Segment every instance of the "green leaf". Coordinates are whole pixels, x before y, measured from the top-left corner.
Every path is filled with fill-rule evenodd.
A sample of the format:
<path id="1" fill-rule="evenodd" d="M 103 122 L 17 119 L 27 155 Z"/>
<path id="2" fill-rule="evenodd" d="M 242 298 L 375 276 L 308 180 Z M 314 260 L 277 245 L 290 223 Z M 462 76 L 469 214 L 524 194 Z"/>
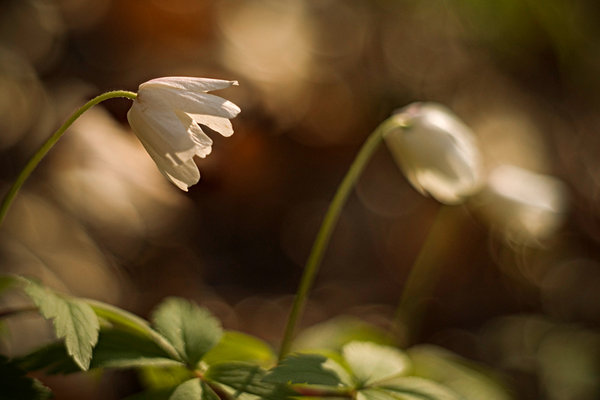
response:
<path id="1" fill-rule="evenodd" d="M 395 348 L 368 342 L 351 342 L 343 347 L 342 354 L 356 379 L 357 384 L 362 387 L 386 380 L 397 376 L 406 375 L 409 371 L 411 367 L 410 359 L 402 352 Z"/>
<path id="2" fill-rule="evenodd" d="M 176 387 L 171 387 L 169 388 L 165 388 L 149 390 L 144 391 L 127 397 L 123 400 L 168 400 L 174 391 Z"/>
<path id="3" fill-rule="evenodd" d="M 178 366 L 149 366 L 140 368 L 139 372 L 140 380 L 144 388 L 157 389 L 172 388 L 191 378 L 193 373 L 187 368 L 182 365 Z"/>
<path id="4" fill-rule="evenodd" d="M 52 395 L 51 391 L 37 380 L 26 376 L 26 372 L 19 368 L 15 363 L 11 362 L 5 357 L 0 354 L 0 400 L 12 400 L 16 399 L 23 400 L 43 400 L 50 399 Z"/>
<path id="5" fill-rule="evenodd" d="M 294 354 L 287 357 L 277 366 L 270 371 L 263 381 L 284 384 L 288 383 L 295 384 L 306 384 L 332 386 L 339 386 L 342 382 L 336 370 L 344 369 L 340 366 L 334 367 L 335 362 L 321 355 L 313 354 Z"/>
<path id="6" fill-rule="evenodd" d="M 220 400 L 219 396 L 205 383 L 198 378 L 194 378 L 187 381 L 179 385 L 172 394 L 169 398 L 169 400 Z"/>
<path id="7" fill-rule="evenodd" d="M 199 378 L 195 378 L 187 381 L 177 386 L 175 390 L 169 398 L 169 400 L 202 400 L 202 393 L 201 382 Z"/>
<path id="8" fill-rule="evenodd" d="M 202 357 L 219 342 L 222 335 L 222 329 L 218 320 L 211 315 L 208 311 L 186 300 L 178 298 L 170 298 L 163 302 L 156 310 L 153 315 L 153 319 L 155 327 L 162 335 L 166 337 L 175 348 L 179 354 L 190 366 L 195 367 Z"/>
<path id="9" fill-rule="evenodd" d="M 17 283 L 17 280 L 12 276 L 7 275 L 3 275 L 1 276 L 0 277 L 0 293 L 4 291 L 9 289 Z"/>
<path id="10" fill-rule="evenodd" d="M 183 361 L 178 353 L 169 341 L 151 327 L 149 323 L 143 319 L 127 311 L 105 303 L 94 300 L 86 299 L 85 302 L 90 305 L 98 317 L 108 322 L 114 327 L 137 334 L 142 337 L 149 338 L 164 350 L 174 360 Z"/>
<path id="11" fill-rule="evenodd" d="M 390 335 L 380 328 L 353 317 L 345 316 L 341 316 L 313 326 L 302 331 L 294 341 L 293 349 L 303 351 L 321 349 L 328 349 L 340 352 L 343 346 L 353 341 L 357 341 L 372 342 L 383 345 L 393 345 Z"/>
<path id="12" fill-rule="evenodd" d="M 93 351 L 93 357 L 89 368 L 132 368 L 144 366 L 169 366 L 182 365 L 180 362 L 170 359 L 166 353 L 152 341 L 146 338 L 142 338 L 134 333 L 112 329 L 102 329 L 100 333 L 98 343 Z M 37 350 L 17 360 L 20 366 L 28 371 L 44 369 L 49 373 L 73 373 L 79 370 L 68 355 L 62 342 L 57 342 Z"/>
<path id="13" fill-rule="evenodd" d="M 404 397 L 400 395 L 396 395 L 395 393 L 387 391 L 382 389 L 376 388 L 367 388 L 369 389 L 360 390 L 356 396 L 356 400 L 414 400 L 409 397 Z"/>
<path id="14" fill-rule="evenodd" d="M 463 400 L 463 398 L 448 388 L 430 380 L 417 377 L 402 377 L 400 378 L 396 378 L 389 384 L 384 385 L 378 388 L 384 389 L 397 395 L 402 395 L 401 399 L 430 400 Z"/>
<path id="15" fill-rule="evenodd" d="M 415 375 L 436 381 L 448 387 L 458 394 L 465 400 L 477 400 L 481 399 L 492 400 L 508 400 L 512 398 L 501 384 L 493 377 L 491 373 L 480 366 L 444 349 L 429 345 L 414 346 L 407 352 L 413 363 Z"/>
<path id="16" fill-rule="evenodd" d="M 41 314 L 48 319 L 53 319 L 54 326 L 57 338 L 64 338 L 68 353 L 82 370 L 88 370 L 92 355 L 92 350 L 98 340 L 99 322 L 97 317 L 89 305 L 79 300 L 61 296 L 46 288 L 31 281 L 21 278 L 26 282 L 24 290 L 39 309 Z"/>
<path id="17" fill-rule="evenodd" d="M 254 363 L 264 367 L 270 367 L 275 361 L 275 355 L 271 347 L 263 341 L 255 337 L 238 332 L 232 331 L 225 332 L 220 341 L 216 346 L 206 353 L 202 360 L 208 364 L 213 364 L 217 362 L 236 361 L 241 361 Z"/>
<path id="18" fill-rule="evenodd" d="M 230 362 L 211 365 L 205 373 L 205 378 L 211 381 L 228 386 L 236 390 L 236 396 L 240 393 L 247 393 L 255 395 L 267 400 L 281 400 L 286 399 L 297 394 L 285 385 L 262 381 L 267 372 L 259 366 L 247 363 L 239 362 Z"/>

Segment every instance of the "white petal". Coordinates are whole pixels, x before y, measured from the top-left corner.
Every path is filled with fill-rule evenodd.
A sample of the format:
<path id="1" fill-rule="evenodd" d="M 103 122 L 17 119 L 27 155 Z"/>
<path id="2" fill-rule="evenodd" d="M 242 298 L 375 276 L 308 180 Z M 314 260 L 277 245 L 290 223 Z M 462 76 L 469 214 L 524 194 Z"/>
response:
<path id="1" fill-rule="evenodd" d="M 199 92 L 197 91 L 205 92 L 223 89 L 227 88 L 233 85 L 237 85 L 238 81 L 232 81 L 208 78 L 186 77 L 163 77 L 150 80 L 140 85 L 139 89 L 155 87 L 166 87 L 184 91 Z"/>
<path id="2" fill-rule="evenodd" d="M 152 89 L 142 90 L 138 91 L 138 101 L 141 103 L 153 108 L 179 110 L 193 114 L 205 114 L 218 116 L 228 118 L 233 118 L 240 112 L 240 108 L 233 103 L 220 97 L 202 92 L 183 92 L 177 89 L 165 87 L 153 87 Z"/>
<path id="3" fill-rule="evenodd" d="M 397 117 L 403 119 L 406 126 L 389 132 L 385 136 L 386 143 L 396 161 L 412 185 L 423 194 L 428 193 L 442 203 L 451 204 L 459 203 L 479 189 L 481 180 L 479 152 L 473 134 L 468 127 L 443 106 L 431 103 L 416 103 L 405 108 Z"/>
<path id="4" fill-rule="evenodd" d="M 186 113 L 180 111 L 176 112 L 176 113 L 182 123 L 187 129 L 187 133 L 190 137 L 192 141 L 196 144 L 195 149 L 195 154 L 203 158 L 210 154 L 212 150 L 212 145 L 213 141 L 209 136 L 204 133 L 200 126 L 198 126 L 192 117 Z"/>
<path id="5" fill-rule="evenodd" d="M 226 137 L 230 136 L 234 133 L 232 124 L 230 120 L 226 118 L 215 116 L 200 114 L 191 114 L 191 116 L 195 122 L 199 124 L 204 125 Z"/>
<path id="6" fill-rule="evenodd" d="M 175 164 L 181 164 L 192 158 L 196 152 L 197 144 L 193 141 L 186 128 L 176 113 L 168 109 L 167 111 L 144 107 L 135 101 L 127 115 L 130 125 L 138 137 L 146 142 L 158 153 L 167 157 Z"/>
<path id="7" fill-rule="evenodd" d="M 200 174 L 198 168 L 192 158 L 181 164 L 175 165 L 167 158 L 159 154 L 146 142 L 140 137 L 140 140 L 143 145 L 156 164 L 160 172 L 170 181 L 183 191 L 188 191 L 188 188 L 198 182 L 200 178 Z"/>

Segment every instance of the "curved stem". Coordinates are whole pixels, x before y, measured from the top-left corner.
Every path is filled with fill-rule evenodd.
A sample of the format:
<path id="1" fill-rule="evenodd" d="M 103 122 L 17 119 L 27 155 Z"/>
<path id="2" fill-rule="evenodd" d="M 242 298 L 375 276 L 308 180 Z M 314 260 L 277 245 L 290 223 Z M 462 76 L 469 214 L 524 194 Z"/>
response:
<path id="1" fill-rule="evenodd" d="M 440 277 L 440 270 L 449 253 L 453 241 L 457 237 L 460 215 L 456 207 L 441 205 L 436 215 L 423 244 L 409 272 L 393 319 L 392 330 L 398 336 L 402 336 L 402 346 L 411 345 L 418 334 L 427 304 Z"/>
<path id="2" fill-rule="evenodd" d="M 305 266 L 301 280 L 287 322 L 279 354 L 279 361 L 289 352 L 296 325 L 303 311 L 307 297 L 313 283 L 326 249 L 343 207 L 350 193 L 361 173 L 382 140 L 385 133 L 401 126 L 397 118 L 388 118 L 374 130 L 363 145 L 338 188 L 330 204 L 317 235 Z"/>
<path id="3" fill-rule="evenodd" d="M 59 127 L 57 131 L 52 134 L 33 155 L 21 171 L 12 185 L 4 197 L 0 206 L 0 225 L 1 225 L 11 205 L 19 190 L 24 183 L 36 167 L 48 152 L 62 136 L 67 129 L 86 111 L 95 105 L 108 99 L 120 97 L 128 98 L 133 100 L 137 98 L 137 94 L 129 91 L 118 90 L 104 93 L 96 97 L 89 101 L 77 110 Z"/>

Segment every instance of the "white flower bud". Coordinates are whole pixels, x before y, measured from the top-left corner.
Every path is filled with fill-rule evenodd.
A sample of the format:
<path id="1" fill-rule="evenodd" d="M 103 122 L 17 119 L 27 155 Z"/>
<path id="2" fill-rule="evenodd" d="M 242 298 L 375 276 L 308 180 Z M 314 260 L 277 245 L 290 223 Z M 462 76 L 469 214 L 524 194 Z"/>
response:
<path id="1" fill-rule="evenodd" d="M 212 141 L 203 131 L 199 124 L 204 125 L 226 137 L 233 134 L 233 129 L 229 119 L 233 118 L 240 112 L 240 108 L 231 102 L 207 93 L 209 91 L 223 89 L 237 84 L 237 82 L 213 79 L 185 77 L 166 77 L 151 80 L 140 85 L 137 97 L 127 115 L 128 120 L 134 132 L 157 165 L 161 173 L 182 190 L 187 191 L 188 187 L 198 182 L 201 175 L 193 159 L 194 156 L 204 157 L 211 153 Z"/>
<path id="2" fill-rule="evenodd" d="M 401 126 L 386 133 L 384 137 L 387 145 L 395 160 L 411 184 L 420 192 L 425 195 L 429 194 L 437 200 L 446 204 L 459 204 L 479 189 L 481 177 L 480 155 L 474 134 L 457 116 L 444 106 L 434 103 L 414 103 L 402 109 L 392 117 L 398 119 Z"/>
<path id="3" fill-rule="evenodd" d="M 567 207 L 567 189 L 563 182 L 556 178 L 546 175 L 538 174 L 512 165 L 501 165 L 493 170 L 489 175 L 486 186 L 475 200 L 479 210 L 495 229 L 501 230 L 504 235 L 511 241 L 534 243 L 548 237 L 558 230 L 564 221 Z"/>

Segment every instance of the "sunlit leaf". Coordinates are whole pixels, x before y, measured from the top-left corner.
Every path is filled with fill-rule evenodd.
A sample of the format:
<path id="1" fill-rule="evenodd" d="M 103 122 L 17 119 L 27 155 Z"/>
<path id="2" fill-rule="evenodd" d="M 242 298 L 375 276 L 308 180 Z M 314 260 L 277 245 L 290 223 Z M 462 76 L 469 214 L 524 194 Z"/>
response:
<path id="1" fill-rule="evenodd" d="M 501 384 L 480 366 L 466 360 L 444 349 L 429 345 L 421 345 L 411 348 L 407 352 L 413 363 L 415 375 L 435 381 L 447 386 L 466 400 L 477 400 L 481 399 L 494 400 L 508 400 L 512 398 Z"/>
<path id="2" fill-rule="evenodd" d="M 192 374 L 189 369 L 182 365 L 172 366 L 148 366 L 139 369 L 139 377 L 144 387 L 150 389 L 158 389 L 171 388 L 176 386 L 191 378 Z"/>
<path id="3" fill-rule="evenodd" d="M 353 341 L 361 341 L 372 342 L 384 345 L 392 345 L 393 343 L 389 335 L 382 329 L 356 318 L 345 316 L 341 316 L 313 326 L 302 331 L 294 341 L 293 348 L 301 351 L 320 349 L 329 349 L 337 351 L 341 351 L 343 346 Z"/>
<path id="4" fill-rule="evenodd" d="M 439 400 L 463 400 L 463 398 L 448 388 L 430 380 L 412 376 L 410 377 L 402 377 L 393 379 L 390 383 L 378 387 L 399 396 L 403 399 L 409 400 L 420 400 L 424 399 Z"/>
<path id="5" fill-rule="evenodd" d="M 265 370 L 256 365 L 240 362 L 229 362 L 227 363 L 218 363 L 210 366 L 204 375 L 206 379 L 231 387 L 238 393 L 248 393 L 258 396 L 263 399 L 272 400 L 281 400 L 297 394 L 284 385 L 263 381 L 266 374 Z"/>
<path id="6" fill-rule="evenodd" d="M 53 396 L 50 390 L 37 380 L 26 376 L 26 372 L 21 369 L 15 364 L 11 362 L 5 357 L 0 354 L 0 400 L 13 400 L 17 399 L 24 400 L 42 400 L 49 399 Z"/>
<path id="7" fill-rule="evenodd" d="M 343 382 L 333 368 L 328 368 L 327 363 L 332 364 L 336 363 L 323 356 L 315 354 L 293 354 L 281 361 L 279 365 L 272 369 L 265 377 L 263 381 L 284 384 L 288 383 L 297 384 L 306 384 L 332 386 L 338 386 Z M 342 369 L 339 365 L 337 369 Z"/>
<path id="8" fill-rule="evenodd" d="M 24 289 L 45 318 L 53 320 L 55 331 L 57 338 L 64 338 L 68 353 L 82 370 L 88 370 L 92 355 L 92 350 L 98 339 L 99 323 L 97 317 L 89 305 L 79 300 L 61 296 L 46 288 L 31 281 L 23 279 L 25 283 Z"/>
<path id="9" fill-rule="evenodd" d="M 271 347 L 263 341 L 255 337 L 238 332 L 232 331 L 226 331 L 216 346 L 206 353 L 202 360 L 208 364 L 212 364 L 216 362 L 235 361 L 240 361 L 251 362 L 266 367 L 272 365 L 275 360 L 275 355 Z"/>
<path id="10" fill-rule="evenodd" d="M 219 342 L 222 335 L 222 329 L 219 321 L 215 318 L 206 310 L 186 300 L 178 298 L 170 298 L 161 303 L 153 314 L 154 326 L 163 336 L 167 338 L 181 356 L 190 366 L 195 366 L 202 357 Z"/>
<path id="11" fill-rule="evenodd" d="M 359 386 L 364 386 L 379 382 L 398 376 L 404 375 L 409 372 L 411 365 L 410 360 L 406 354 L 395 348 L 368 342 L 351 342 L 343 347 L 342 354 L 353 373 Z"/>

